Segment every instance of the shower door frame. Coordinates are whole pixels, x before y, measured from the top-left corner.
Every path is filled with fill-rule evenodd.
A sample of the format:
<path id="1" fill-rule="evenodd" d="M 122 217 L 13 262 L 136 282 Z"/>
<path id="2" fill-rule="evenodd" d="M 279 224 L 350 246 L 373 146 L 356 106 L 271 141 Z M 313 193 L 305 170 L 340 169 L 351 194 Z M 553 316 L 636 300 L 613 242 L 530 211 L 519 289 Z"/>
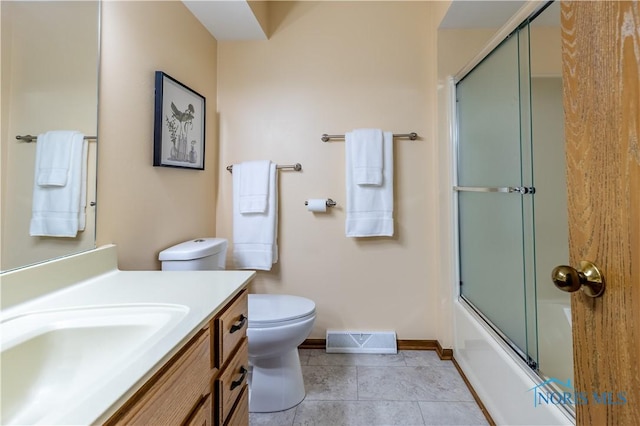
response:
<path id="1" fill-rule="evenodd" d="M 572 156 L 575 164 L 568 161 L 569 215 L 579 218 L 587 208 L 590 213 L 588 220 L 569 220 L 570 232 L 575 233 L 570 242 L 571 265 L 585 256 L 599 265 L 606 274 L 607 289 L 601 298 L 591 299 L 582 294 L 572 294 L 573 331 L 576 387 L 590 391 L 601 389 L 627 389 L 629 400 L 640 401 L 640 377 L 628 373 L 628 365 L 640 360 L 640 334 L 632 326 L 640 322 L 640 292 L 638 284 L 640 251 L 637 223 L 629 219 L 639 217 L 637 184 L 640 174 L 637 159 L 629 148 L 633 129 L 624 116 L 612 114 L 625 106 L 629 112 L 638 114 L 638 104 L 629 104 L 629 99 L 638 99 L 638 85 L 623 93 L 611 88 L 620 88 L 628 80 L 637 81 L 637 76 L 607 72 L 617 67 L 631 72 L 638 69 L 633 52 L 623 48 L 620 16 L 635 17 L 630 23 L 638 24 L 637 5 L 634 13 L 631 9 L 636 3 L 562 1 L 563 81 L 565 104 L 573 113 L 565 117 L 565 128 L 581 129 L 578 134 L 566 133 L 567 155 Z M 484 386 L 482 378 L 469 374 L 470 383 L 478 385 L 477 391 L 495 418 L 510 419 L 514 423 L 528 415 L 559 410 L 558 404 L 532 408 L 529 399 L 513 395 L 514 405 L 503 405 L 505 388 L 517 393 L 531 384 L 522 378 L 522 371 L 539 385 L 541 379 L 529 369 L 523 368 L 513 372 L 508 370 L 494 381 L 501 386 Z M 484 323 L 478 323 L 480 333 L 469 333 L 465 327 L 459 332 L 454 325 L 454 335 L 461 334 L 454 353 L 466 373 L 473 373 L 472 367 L 480 369 L 487 365 L 486 353 L 491 353 L 490 366 L 525 365 Z M 601 404 L 579 404 L 576 409 L 578 424 L 627 424 L 640 417 L 640 405 L 636 403 L 617 406 Z M 459 281 L 457 259 L 456 197 L 451 189 L 456 169 L 451 142 L 446 150 L 451 173 L 448 177 L 450 234 L 452 238 L 450 272 L 455 282 Z M 505 24 L 480 53 L 456 75 L 464 75 L 474 62 L 483 57 L 535 9 L 534 3 L 530 2 Z M 466 322 L 466 316 L 476 317 L 467 305 L 459 301 L 459 287 L 452 283 L 451 294 L 454 300 L 454 324 L 459 323 L 461 327 L 476 326 L 475 322 Z M 446 92 L 448 120 L 447 139 L 456 140 L 454 76 L 447 80 Z M 595 188 L 594 199 L 610 197 L 621 203 L 633 201 L 635 208 L 617 212 L 608 203 L 594 203 L 579 193 L 589 187 Z M 464 346 L 467 336 L 485 343 L 482 354 L 468 352 Z M 606 161 L 596 167 L 579 168 L 582 162 L 588 162 L 594 153 Z M 593 76 L 612 79 L 606 84 L 594 84 Z M 505 358 L 491 351 L 492 345 L 504 349 Z M 594 96 L 601 100 L 600 104 L 592 104 Z M 485 330 L 489 340 L 481 340 Z M 607 229 L 602 226 L 604 222 L 610 223 Z M 616 235 L 623 236 L 621 245 Z M 594 65 L 597 54 L 599 67 Z M 608 220 L 615 213 L 615 220 Z"/>
<path id="2" fill-rule="evenodd" d="M 552 2 L 547 2 L 519 21 L 506 35 L 502 35 L 495 44 L 490 43 L 480 54 L 451 80 L 452 111 L 453 170 L 455 254 L 456 282 L 456 297 L 490 328 L 529 368 L 533 377 L 539 378 L 537 314 L 535 261 L 534 216 L 533 196 L 535 192 L 533 184 L 531 117 L 531 97 L 530 46 L 529 23 L 544 10 Z M 462 292 L 460 232 L 460 215 L 459 202 L 460 192 L 503 193 L 507 196 L 521 195 L 520 212 L 520 226 L 522 242 L 522 308 L 524 312 L 524 349 L 519 346 L 467 297 Z M 489 57 L 506 43 L 515 38 L 516 42 L 518 88 L 518 141 L 520 152 L 520 182 L 504 182 L 508 184 L 517 186 L 491 187 L 475 187 L 459 186 L 460 135 L 459 130 L 458 85 Z M 523 47 L 527 49 L 523 56 Z M 527 80 L 523 88 L 523 79 Z"/>

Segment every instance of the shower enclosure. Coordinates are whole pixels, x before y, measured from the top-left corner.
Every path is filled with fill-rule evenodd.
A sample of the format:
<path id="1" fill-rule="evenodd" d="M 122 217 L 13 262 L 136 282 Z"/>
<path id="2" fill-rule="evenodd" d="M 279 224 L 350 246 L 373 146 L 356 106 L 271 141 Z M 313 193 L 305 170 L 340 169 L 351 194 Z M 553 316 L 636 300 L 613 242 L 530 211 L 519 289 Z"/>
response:
<path id="1" fill-rule="evenodd" d="M 460 296 L 534 372 L 546 380 L 571 384 L 573 380 L 571 322 L 569 295 L 555 288 L 550 278 L 551 269 L 559 262 L 568 262 L 568 225 L 567 221 L 559 18 L 559 5 L 552 4 L 526 21 L 456 84 L 457 123 L 457 186 Z"/>

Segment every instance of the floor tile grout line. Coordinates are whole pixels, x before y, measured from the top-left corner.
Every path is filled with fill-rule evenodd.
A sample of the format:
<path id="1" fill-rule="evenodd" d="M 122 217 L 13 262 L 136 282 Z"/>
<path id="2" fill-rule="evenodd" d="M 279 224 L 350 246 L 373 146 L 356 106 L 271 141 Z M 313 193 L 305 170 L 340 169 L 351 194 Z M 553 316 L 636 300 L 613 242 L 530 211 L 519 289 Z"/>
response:
<path id="1" fill-rule="evenodd" d="M 425 415 L 421 406 L 419 402 L 417 402 L 418 408 L 422 419 L 423 425 L 427 425 Z"/>
<path id="2" fill-rule="evenodd" d="M 356 400 L 359 400 L 359 377 L 358 366 L 356 366 L 356 386 Z"/>
<path id="3" fill-rule="evenodd" d="M 413 405 L 417 405 L 422 424 L 427 424 L 425 418 L 426 414 L 423 410 L 422 403 L 441 404 L 474 404 L 475 400 L 464 400 L 459 397 L 454 399 L 438 400 L 407 399 L 403 398 L 399 399 L 361 399 L 360 391 L 361 389 L 359 379 L 361 375 L 366 373 L 358 367 L 371 368 L 400 368 L 404 370 L 408 367 L 413 368 L 418 368 L 439 369 L 449 367 L 448 363 L 433 363 L 428 356 L 425 363 L 420 363 L 421 358 L 411 355 L 407 358 L 407 354 L 399 351 L 401 355 L 394 363 L 376 363 L 360 365 L 362 359 L 356 355 L 348 359 L 349 363 L 341 363 L 331 364 L 323 363 L 322 357 L 318 355 L 321 351 L 310 351 L 305 353 L 303 367 L 308 366 L 314 368 L 325 367 L 338 367 L 351 369 L 355 366 L 355 386 L 356 384 L 355 400 L 342 398 L 340 399 L 309 399 L 305 398 L 304 402 L 312 404 L 335 403 L 359 404 L 384 403 L 408 403 Z M 296 406 L 292 413 L 291 422 L 286 422 L 292 426 L 296 424 L 296 421 L 304 421 L 306 410 L 301 408 L 302 404 Z M 308 364 L 313 361 L 320 362 L 315 365 Z M 418 365 L 409 365 L 412 361 Z"/>

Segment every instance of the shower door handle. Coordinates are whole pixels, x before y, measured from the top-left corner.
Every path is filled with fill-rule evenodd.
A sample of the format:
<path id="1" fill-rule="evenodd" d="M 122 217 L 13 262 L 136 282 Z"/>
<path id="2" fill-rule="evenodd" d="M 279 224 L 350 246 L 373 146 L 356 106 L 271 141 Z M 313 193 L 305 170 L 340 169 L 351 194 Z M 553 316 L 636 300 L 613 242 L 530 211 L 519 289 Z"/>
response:
<path id="1" fill-rule="evenodd" d="M 577 269 L 567 265 L 563 265 L 555 267 L 552 272 L 551 277 L 556 287 L 563 291 L 570 292 L 574 292 L 581 289 L 587 296 L 595 298 L 601 296 L 605 289 L 605 282 L 603 274 L 597 266 L 591 262 L 587 261 L 581 261 L 580 265 Z"/>
<path id="2" fill-rule="evenodd" d="M 472 192 L 495 193 L 518 193 L 523 195 L 528 194 L 535 194 L 535 187 L 480 187 L 458 186 L 454 186 L 453 189 L 458 192 Z"/>

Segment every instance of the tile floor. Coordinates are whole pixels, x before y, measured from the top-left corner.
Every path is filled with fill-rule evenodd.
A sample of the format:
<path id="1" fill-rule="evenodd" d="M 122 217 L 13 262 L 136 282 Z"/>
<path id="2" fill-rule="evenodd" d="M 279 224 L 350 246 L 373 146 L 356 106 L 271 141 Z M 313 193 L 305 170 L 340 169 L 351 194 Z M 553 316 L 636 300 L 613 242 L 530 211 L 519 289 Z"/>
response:
<path id="1" fill-rule="evenodd" d="M 452 362 L 440 360 L 435 351 L 400 351 L 395 355 L 363 354 L 328 354 L 323 350 L 301 349 L 300 356 L 307 395 L 301 404 L 286 411 L 274 413 L 250 413 L 250 426 L 320 425 L 324 426 L 355 425 L 371 426 L 378 425 L 487 425 L 488 423 Z"/>

